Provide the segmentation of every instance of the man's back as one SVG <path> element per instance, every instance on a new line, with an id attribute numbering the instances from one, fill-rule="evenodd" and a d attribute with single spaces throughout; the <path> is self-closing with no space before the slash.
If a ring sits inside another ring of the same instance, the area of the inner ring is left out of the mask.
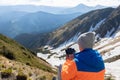
<path id="1" fill-rule="evenodd" d="M 97 51 L 92 49 L 94 45 L 95 37 L 95 33 L 93 32 L 86 32 L 88 33 L 84 33 L 80 35 L 78 39 L 78 42 L 79 50 L 82 51 L 76 54 L 75 53 L 75 57 L 73 61 L 69 63 L 71 63 L 71 65 L 67 64 L 64 65 L 68 68 L 64 69 L 63 67 L 62 75 L 63 79 L 61 80 L 104 80 L 105 69 L 103 60 L 101 56 Z M 66 76 L 70 76 L 66 79 L 64 79 L 64 77 L 68 77 Z M 75 74 L 72 74 L 73 73 Z"/>
<path id="2" fill-rule="evenodd" d="M 87 49 L 83 50 L 83 51 L 76 54 L 75 57 L 74 61 L 75 61 L 77 69 L 77 79 L 80 80 L 104 80 L 104 77 L 105 69 L 103 60 L 101 56 L 96 50 L 90 49 Z"/>

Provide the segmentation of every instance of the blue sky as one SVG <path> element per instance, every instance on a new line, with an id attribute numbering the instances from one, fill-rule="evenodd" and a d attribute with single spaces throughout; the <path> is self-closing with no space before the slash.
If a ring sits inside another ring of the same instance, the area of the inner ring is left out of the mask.
<path id="1" fill-rule="evenodd" d="M 81 3 L 85 4 L 89 6 L 101 5 L 108 6 L 116 6 L 120 5 L 120 0 L 0 0 L 0 5 L 26 5 L 26 4 L 41 5 L 53 6 L 64 7 L 72 7 L 77 5 Z"/>

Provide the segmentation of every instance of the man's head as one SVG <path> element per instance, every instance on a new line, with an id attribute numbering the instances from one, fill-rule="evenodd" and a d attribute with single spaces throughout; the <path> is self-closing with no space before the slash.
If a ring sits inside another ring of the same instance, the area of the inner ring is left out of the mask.
<path id="1" fill-rule="evenodd" d="M 70 59 L 70 60 L 74 59 L 74 55 L 75 51 L 73 48 L 69 48 L 65 50 L 66 54 L 66 59 Z"/>
<path id="2" fill-rule="evenodd" d="M 80 50 L 81 51 L 85 49 L 86 48 L 93 48 L 94 43 L 95 39 L 95 32 L 86 32 L 88 33 L 84 33 L 80 35 L 78 39 L 78 43 Z"/>

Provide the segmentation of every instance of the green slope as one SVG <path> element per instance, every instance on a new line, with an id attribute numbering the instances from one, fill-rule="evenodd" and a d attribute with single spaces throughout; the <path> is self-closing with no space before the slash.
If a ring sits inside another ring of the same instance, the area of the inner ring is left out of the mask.
<path id="1" fill-rule="evenodd" d="M 11 60 L 20 61 L 18 62 L 25 63 L 27 65 L 31 66 L 44 70 L 44 71 L 53 72 L 52 67 L 49 65 L 51 64 L 49 64 L 44 60 L 36 57 L 34 53 L 22 46 L 13 40 L 7 37 L 2 35 L 1 33 L 0 35 L 0 55 L 1 55 Z"/>

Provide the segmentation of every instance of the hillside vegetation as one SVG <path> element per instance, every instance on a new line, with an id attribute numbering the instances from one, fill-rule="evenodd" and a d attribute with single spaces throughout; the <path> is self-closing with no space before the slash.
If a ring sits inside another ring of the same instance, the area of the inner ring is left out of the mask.
<path id="1" fill-rule="evenodd" d="M 0 35 L 0 59 L 1 59 L 0 61 L 4 60 L 2 61 L 4 62 L 0 62 L 0 64 L 3 68 L 3 69 L 0 70 L 4 70 L 4 68 L 5 66 L 5 70 L 7 67 L 7 69 L 13 67 L 11 68 L 16 68 L 16 70 L 20 69 L 20 66 L 25 67 L 25 69 L 28 68 L 29 69 L 29 71 L 30 71 L 32 70 L 27 67 L 30 66 L 28 67 L 32 67 L 39 70 L 38 71 L 39 73 L 40 69 L 43 73 L 44 74 L 45 72 L 50 73 L 55 73 L 55 71 L 53 71 L 51 65 L 46 62 L 46 61 L 41 58 L 37 58 L 35 54 L 36 53 L 34 53 L 27 49 L 22 46 L 13 40 L 7 37 L 2 35 L 1 33 Z M 9 64 L 9 62 L 11 65 L 14 65 L 10 67 Z M 8 63 L 5 65 L 5 64 L 7 61 Z M 46 75 L 44 76 L 48 76 L 50 75 Z M 28 70 L 24 70 L 26 71 Z"/>

